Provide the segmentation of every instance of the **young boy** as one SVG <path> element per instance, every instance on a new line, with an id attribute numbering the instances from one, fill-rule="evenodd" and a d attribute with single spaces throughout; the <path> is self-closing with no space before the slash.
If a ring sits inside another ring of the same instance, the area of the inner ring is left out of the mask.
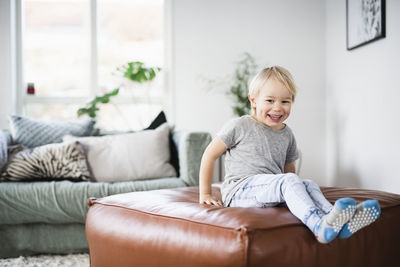
<path id="1" fill-rule="evenodd" d="M 380 216 L 380 206 L 376 200 L 367 200 L 357 206 L 356 201 L 352 198 L 346 198 L 338 199 L 333 206 L 326 200 L 317 184 L 310 180 L 302 180 L 296 175 L 294 162 L 298 157 L 296 141 L 291 129 L 283 122 L 289 117 L 296 94 L 296 86 L 290 73 L 282 67 L 275 66 L 269 68 L 265 68 L 256 75 L 250 84 L 248 98 L 251 103 L 252 115 L 246 115 L 232 120 L 227 123 L 208 146 L 202 158 L 200 170 L 200 203 L 220 206 L 233 207 L 267 207 L 285 203 L 291 212 L 305 224 L 314 234 L 319 242 L 328 243 L 338 236 L 342 238 L 347 238 L 360 229 L 375 221 Z M 211 183 L 215 160 L 222 155 L 226 150 L 225 165 L 226 175 L 221 188 L 222 202 L 211 194 Z"/>

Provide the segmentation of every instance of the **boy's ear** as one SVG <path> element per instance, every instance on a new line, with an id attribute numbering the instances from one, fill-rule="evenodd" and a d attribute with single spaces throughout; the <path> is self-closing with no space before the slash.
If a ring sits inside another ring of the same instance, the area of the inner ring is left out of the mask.
<path id="1" fill-rule="evenodd" d="M 256 105 L 254 97 L 253 97 L 249 94 L 248 93 L 248 98 L 251 104 L 251 106 L 253 109 Z"/>

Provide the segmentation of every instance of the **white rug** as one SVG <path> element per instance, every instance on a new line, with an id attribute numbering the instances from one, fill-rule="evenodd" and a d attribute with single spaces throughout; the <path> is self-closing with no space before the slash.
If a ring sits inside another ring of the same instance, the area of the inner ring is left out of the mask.
<path id="1" fill-rule="evenodd" d="M 55 266 L 60 267 L 90 267 L 89 254 L 70 254 L 68 255 L 49 255 L 31 256 L 27 257 L 25 256 L 21 256 L 17 258 L 0 259 L 0 266 L 3 267 L 51 267 Z"/>

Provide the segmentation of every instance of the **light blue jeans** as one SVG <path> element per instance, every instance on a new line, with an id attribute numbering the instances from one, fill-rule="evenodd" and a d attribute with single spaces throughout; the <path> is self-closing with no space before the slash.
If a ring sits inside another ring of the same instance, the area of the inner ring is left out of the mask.
<path id="1" fill-rule="evenodd" d="M 268 207 L 280 205 L 285 203 L 291 212 L 307 226 L 312 232 L 315 226 L 325 214 L 329 213 L 333 207 L 331 203 L 327 201 L 317 184 L 311 180 L 304 180 L 299 178 L 296 174 L 289 173 L 283 174 L 262 174 L 253 176 L 248 179 L 239 190 L 235 193 L 229 206 L 232 207 Z"/>

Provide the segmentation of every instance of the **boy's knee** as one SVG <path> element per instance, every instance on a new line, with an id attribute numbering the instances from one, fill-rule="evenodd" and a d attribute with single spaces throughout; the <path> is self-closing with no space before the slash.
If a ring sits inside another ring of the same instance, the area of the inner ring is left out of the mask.
<path id="1" fill-rule="evenodd" d="M 302 180 L 302 181 L 305 186 L 314 187 L 319 187 L 317 183 L 312 180 L 308 179 L 306 179 Z"/>
<path id="2" fill-rule="evenodd" d="M 285 174 L 284 178 L 287 183 L 292 183 L 290 184 L 297 183 L 302 183 L 301 179 L 295 174 L 293 173 L 288 173 L 286 174 Z"/>
<path id="3" fill-rule="evenodd" d="M 303 181 L 304 185 L 316 185 L 317 183 L 312 180 L 308 179 L 304 179 Z"/>

